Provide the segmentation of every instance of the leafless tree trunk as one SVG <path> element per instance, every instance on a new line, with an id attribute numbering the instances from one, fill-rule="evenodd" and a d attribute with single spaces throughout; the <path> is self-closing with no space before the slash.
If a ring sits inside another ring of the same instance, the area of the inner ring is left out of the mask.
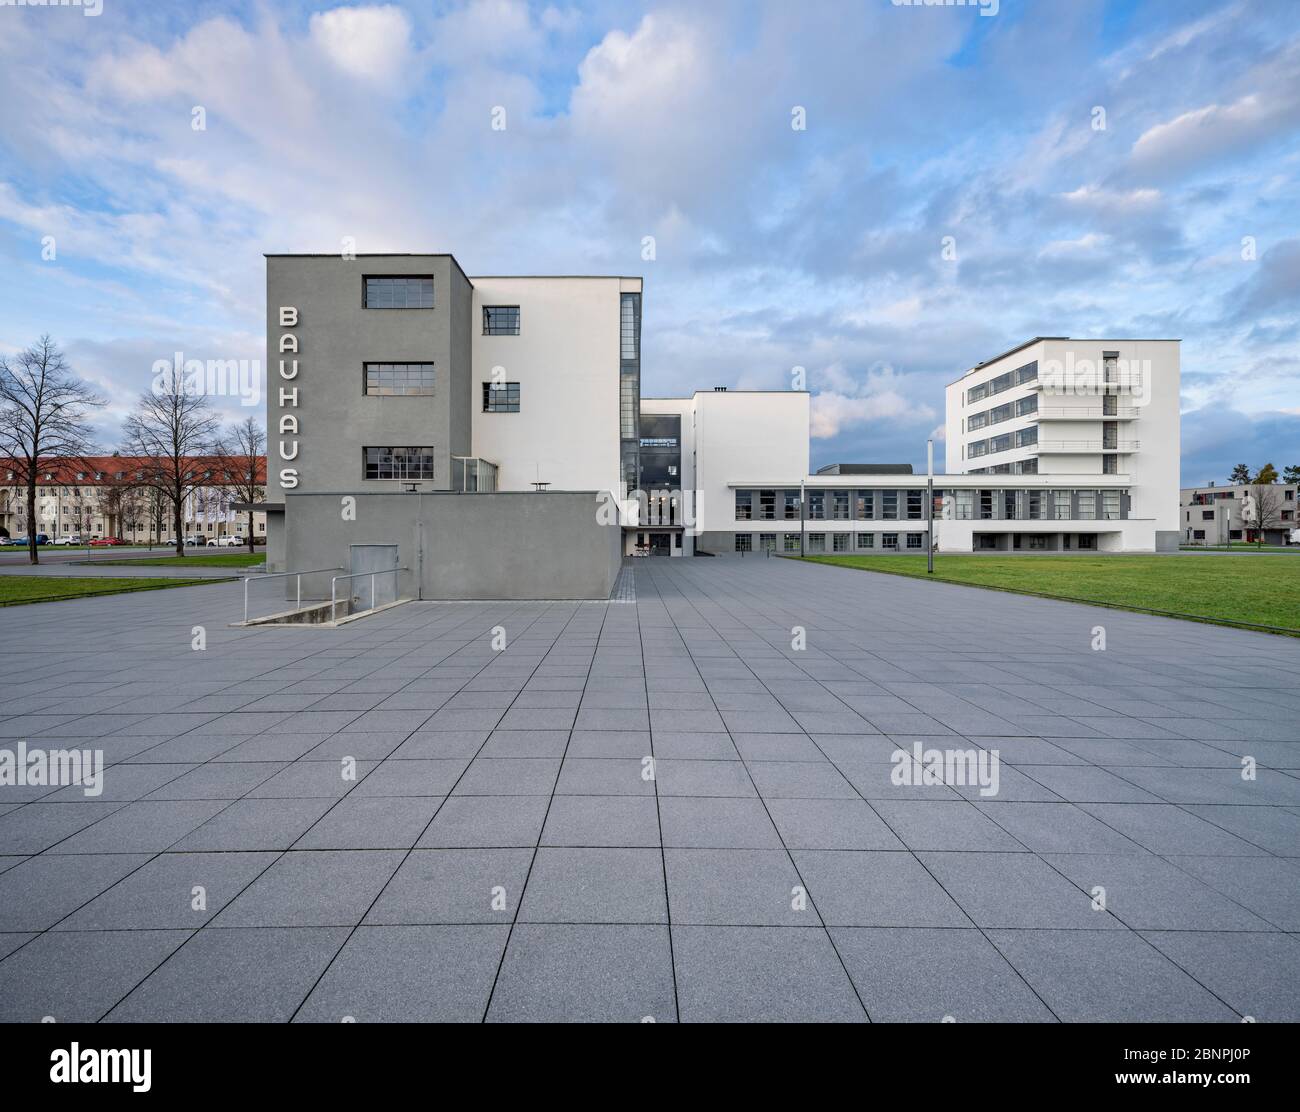
<path id="1" fill-rule="evenodd" d="M 1266 529 L 1281 529 L 1281 507 L 1277 489 L 1272 485 L 1256 483 L 1250 490 L 1255 502 L 1255 526 L 1257 548 L 1262 547 Z"/>
<path id="2" fill-rule="evenodd" d="M 231 501 L 253 504 L 264 497 L 265 483 L 265 456 L 267 440 L 265 432 L 254 417 L 250 416 L 230 426 L 217 451 L 220 466 L 225 474 L 223 479 L 234 496 Z M 254 511 L 248 510 L 247 515 L 248 528 L 247 541 L 250 554 L 254 552 Z"/>
<path id="3" fill-rule="evenodd" d="M 34 344 L 13 358 L 0 358 L 0 455 L 12 459 L 16 479 L 25 483 L 29 563 L 39 564 L 36 527 L 36 495 L 40 461 L 68 461 L 80 459 L 93 450 L 89 412 L 106 404 L 90 385 L 75 375 L 63 354 L 48 334 L 43 336 Z"/>
<path id="4" fill-rule="evenodd" d="M 124 424 L 124 450 L 140 458 L 146 482 L 165 496 L 171 508 L 177 556 L 184 556 L 184 504 L 187 496 L 211 479 L 213 462 L 210 457 L 219 425 L 205 396 L 188 390 L 183 379 L 162 380 L 155 391 L 141 395 L 136 407 Z"/>

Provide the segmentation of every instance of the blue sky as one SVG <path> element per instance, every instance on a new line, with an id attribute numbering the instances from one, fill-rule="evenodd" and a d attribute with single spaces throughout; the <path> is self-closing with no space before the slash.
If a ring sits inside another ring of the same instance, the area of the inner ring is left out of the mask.
<path id="1" fill-rule="evenodd" d="M 646 277 L 643 392 L 655 396 L 714 386 L 783 388 L 800 365 L 813 392 L 813 466 L 840 459 L 924 462 L 924 442 L 943 422 L 943 385 L 970 366 L 1034 335 L 1181 337 L 1184 483 L 1224 480 L 1234 462 L 1300 464 L 1300 10 L 1293 0 L 999 0 L 996 10 L 873 1 L 650 3 L 489 0 L 379 5 L 102 0 L 102 9 L 0 7 L 0 352 L 18 350 L 48 331 L 113 401 L 101 420 L 106 445 L 160 358 L 264 359 L 264 252 L 335 251 L 351 235 L 358 251 L 452 251 L 468 273 L 625 273 Z M 791 128 L 794 108 L 806 111 L 806 130 Z M 642 259 L 644 237 L 654 236 L 655 259 Z M 491 127 L 495 107 L 505 108 L 505 130 Z"/>

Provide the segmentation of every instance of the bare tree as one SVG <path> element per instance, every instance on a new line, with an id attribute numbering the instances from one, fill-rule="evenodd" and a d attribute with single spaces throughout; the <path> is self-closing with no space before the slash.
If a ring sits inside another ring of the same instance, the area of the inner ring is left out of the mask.
<path id="1" fill-rule="evenodd" d="M 265 490 L 265 470 L 266 434 L 254 416 L 248 416 L 242 421 L 232 424 L 217 450 L 218 462 L 224 473 L 223 480 L 228 497 L 227 505 L 234 503 L 253 504 L 263 499 Z M 249 552 L 254 552 L 254 512 L 250 508 L 247 512 L 247 540 Z"/>
<path id="2" fill-rule="evenodd" d="M 179 377 L 174 381 L 160 380 L 155 390 L 142 394 L 135 409 L 126 419 L 123 428 L 125 450 L 138 458 L 144 482 L 165 496 L 172 516 L 176 554 L 184 557 L 184 511 L 186 499 L 198 488 L 210 481 L 212 473 L 211 453 L 219 425 L 205 396 L 190 391 Z"/>
<path id="3" fill-rule="evenodd" d="M 94 450 L 89 413 L 107 403 L 86 382 L 74 374 L 64 355 L 48 334 L 42 336 L 36 343 L 12 358 L 0 358 L 0 455 L 11 459 L 16 481 L 25 484 L 28 551 L 30 564 L 39 563 L 36 535 L 36 495 L 40 461 L 63 461 L 79 459 Z"/>
<path id="4" fill-rule="evenodd" d="M 1250 489 L 1249 493 L 1253 501 L 1253 512 L 1248 516 L 1243 512 L 1243 523 L 1248 530 L 1253 529 L 1256 534 L 1257 547 L 1262 547 L 1266 530 L 1282 528 L 1281 511 L 1282 507 L 1277 488 L 1269 483 L 1255 483 Z"/>

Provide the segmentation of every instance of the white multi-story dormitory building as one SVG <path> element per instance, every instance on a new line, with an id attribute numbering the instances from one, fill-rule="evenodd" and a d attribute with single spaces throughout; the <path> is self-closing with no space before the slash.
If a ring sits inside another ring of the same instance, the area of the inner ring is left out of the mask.
<path id="1" fill-rule="evenodd" d="M 47 461 L 38 471 L 35 532 L 53 540 L 78 536 L 84 541 L 115 537 L 130 543 L 160 542 L 173 536 L 171 505 L 143 483 L 149 461 L 120 456 L 93 456 L 70 461 Z M 211 465 L 212 484 L 193 490 L 186 498 L 184 521 L 186 535 L 203 535 L 205 539 L 236 535 L 243 542 L 247 538 L 248 513 L 234 511 L 235 497 L 232 486 L 222 481 L 221 462 L 216 459 L 199 461 Z M 11 537 L 27 536 L 26 487 L 17 470 L 0 462 L 0 528 Z M 256 540 L 265 540 L 266 514 L 259 510 L 253 514 L 253 532 Z"/>
<path id="2" fill-rule="evenodd" d="M 268 559 L 273 572 L 333 567 L 352 572 L 394 568 L 392 592 L 407 598 L 606 598 L 625 554 L 681 556 L 756 551 L 890 552 L 924 549 L 926 476 L 840 467 L 838 473 L 809 474 L 809 397 L 807 392 L 707 390 L 676 398 L 641 397 L 642 280 L 626 276 L 467 277 L 451 255 L 271 255 L 267 257 L 268 405 Z M 1178 539 L 1178 348 L 1173 341 L 1039 340 L 971 370 L 949 392 L 949 474 L 935 478 L 939 550 L 1153 551 Z M 1070 378 L 1088 358 L 1099 364 L 1095 383 Z"/>

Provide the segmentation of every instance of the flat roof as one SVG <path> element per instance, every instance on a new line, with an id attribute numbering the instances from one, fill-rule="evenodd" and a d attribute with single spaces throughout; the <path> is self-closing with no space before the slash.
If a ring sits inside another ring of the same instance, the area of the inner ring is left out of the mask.
<path id="1" fill-rule="evenodd" d="M 936 486 L 999 487 L 1003 486 L 1048 487 L 1067 487 L 1079 489 L 1098 489 L 1130 486 L 1129 475 L 1069 474 L 1042 473 L 1038 474 L 979 474 L 965 473 L 947 474 L 935 473 L 933 479 Z M 833 475 L 811 474 L 800 478 L 730 481 L 725 484 L 728 488 L 792 488 L 801 484 L 814 488 L 854 488 L 925 487 L 929 477 L 924 473 L 903 474 L 894 473 L 885 475 Z"/>
<path id="2" fill-rule="evenodd" d="M 1181 338 L 1133 337 L 1100 337 L 1096 338 L 1059 336 L 1036 336 L 986 360 L 980 361 L 962 373 L 957 380 L 953 380 L 948 385 L 955 383 L 975 372 L 1035 344 L 1045 341 L 1069 342 L 1070 341 L 1100 343 L 1111 342 L 1120 343 L 1143 342 L 1181 342 Z"/>

